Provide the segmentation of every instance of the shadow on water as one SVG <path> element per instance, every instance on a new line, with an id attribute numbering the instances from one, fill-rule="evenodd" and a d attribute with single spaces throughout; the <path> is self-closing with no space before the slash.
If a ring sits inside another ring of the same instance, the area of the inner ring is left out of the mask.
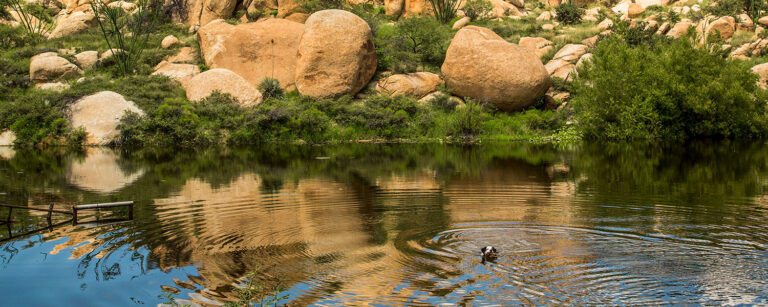
<path id="1" fill-rule="evenodd" d="M 0 282 L 16 294 L 33 287 L 52 289 L 41 295 L 17 295 L 5 300 L 10 304 L 41 304 L 60 301 L 93 305 L 106 301 L 121 305 L 162 303 L 161 290 L 173 292 L 175 296 L 202 304 L 237 300 L 235 285 L 243 283 L 250 272 L 264 289 L 279 283 L 286 286 L 284 303 L 331 305 L 383 304 L 387 305 L 484 304 L 489 303 L 532 304 L 767 303 L 766 275 L 768 232 L 765 194 L 768 171 L 768 146 L 759 143 L 697 142 L 685 144 L 588 144 L 565 146 L 499 143 L 468 147 L 431 144 L 355 144 L 331 146 L 267 146 L 256 148 L 212 148 L 189 151 L 162 149 L 136 151 L 89 148 L 84 152 L 17 150 L 0 150 L 0 202 L 42 208 L 53 202 L 58 209 L 69 210 L 74 204 L 131 200 L 137 203 L 134 221 L 107 225 L 64 225 L 45 232 L 0 243 Z M 32 211 L 13 211 L 13 223 L 0 224 L 0 241 L 45 223 L 45 217 Z M 492 243 L 503 253 L 496 262 L 482 263 L 478 256 L 478 248 Z M 102 217 L 122 213 L 101 211 Z M 9 213 L 0 207 L 0 220 Z"/>

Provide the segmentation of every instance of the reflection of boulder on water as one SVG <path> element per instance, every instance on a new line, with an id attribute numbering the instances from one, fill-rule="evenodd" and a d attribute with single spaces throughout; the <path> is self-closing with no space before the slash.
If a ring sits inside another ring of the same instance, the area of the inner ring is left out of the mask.
<path id="1" fill-rule="evenodd" d="M 99 193 L 110 193 L 120 189 L 135 181 L 144 174 L 144 168 L 134 169 L 128 169 L 120 165 L 120 158 L 116 152 L 107 148 L 88 148 L 84 159 L 73 161 L 67 170 L 66 178 L 69 183 L 83 189 Z"/>
<path id="2" fill-rule="evenodd" d="M 16 152 L 15 151 L 12 147 L 6 146 L 0 146 L 0 159 L 9 160 L 10 160 L 14 157 Z"/>

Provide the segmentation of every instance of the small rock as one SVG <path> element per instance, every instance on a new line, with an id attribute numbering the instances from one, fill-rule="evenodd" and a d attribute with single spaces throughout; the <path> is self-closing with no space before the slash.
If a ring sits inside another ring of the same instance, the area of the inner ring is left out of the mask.
<path id="1" fill-rule="evenodd" d="M 36 83 L 42 83 L 60 78 L 64 79 L 73 78 L 79 75 L 82 71 L 74 64 L 63 58 L 58 56 L 55 52 L 47 52 L 32 57 L 30 61 L 30 80 Z"/>
<path id="2" fill-rule="evenodd" d="M 69 84 L 60 82 L 57 82 L 53 83 L 44 83 L 36 84 L 35 87 L 42 90 L 47 90 L 59 92 L 63 91 L 69 88 L 70 86 Z"/>
<path id="3" fill-rule="evenodd" d="M 99 55 L 97 51 L 85 51 L 75 55 L 75 61 L 78 66 L 82 69 L 89 69 L 93 67 L 97 63 L 99 59 Z"/>
<path id="4" fill-rule="evenodd" d="M 536 18 L 536 20 L 543 21 L 548 21 L 552 19 L 552 14 L 550 11 L 546 11 L 542 13 Z"/>
<path id="5" fill-rule="evenodd" d="M 459 29 L 467 25 L 471 20 L 469 17 L 463 17 L 455 22 L 452 27 L 452 29 Z"/>
<path id="6" fill-rule="evenodd" d="M 631 3 L 630 5 L 629 3 L 627 14 L 629 18 L 634 18 L 639 16 L 645 12 L 645 8 L 641 5 L 637 3 Z"/>
<path id="7" fill-rule="evenodd" d="M 759 64 L 751 68 L 751 71 L 759 76 L 759 79 L 758 84 L 763 88 L 768 88 L 768 83 L 767 85 L 768 77 L 768 63 L 762 63 L 764 64 Z"/>
<path id="8" fill-rule="evenodd" d="M 427 72 L 416 72 L 418 73 L 402 74 L 396 74 L 380 80 L 377 85 L 376 91 L 393 97 L 397 95 L 403 95 L 412 96 L 416 98 L 421 98 L 429 93 L 433 92 L 442 82 L 440 76 Z"/>
<path id="9" fill-rule="evenodd" d="M 167 49 L 170 48 L 175 45 L 180 43 L 179 39 L 176 37 L 172 35 L 167 35 L 161 42 L 161 46 L 163 49 Z"/>
<path id="10" fill-rule="evenodd" d="M 168 77 L 177 81 L 184 87 L 186 87 L 187 82 L 196 75 L 200 73 L 200 69 L 197 65 L 189 64 L 180 64 L 172 63 L 165 61 L 163 61 L 154 67 L 155 71 L 152 75 L 163 75 Z"/>
<path id="11" fill-rule="evenodd" d="M 198 54 L 196 49 L 191 47 L 182 47 L 176 55 L 171 56 L 167 58 L 167 61 L 173 63 L 185 63 L 192 64 L 197 63 Z"/>
<path id="12" fill-rule="evenodd" d="M 191 101 L 196 101 L 208 97 L 215 91 L 232 95 L 240 104 L 246 106 L 258 104 L 262 102 L 262 95 L 256 88 L 243 78 L 230 70 L 219 68 L 215 68 L 196 75 L 187 82 L 185 87 L 187 98 Z"/>
<path id="13" fill-rule="evenodd" d="M 768 16 L 763 16 L 758 19 L 758 23 L 764 26 L 768 26 Z"/>
<path id="14" fill-rule="evenodd" d="M 5 130 L 0 133 L 0 146 L 12 146 L 16 140 L 16 137 L 14 132 L 10 130 Z"/>
<path id="15" fill-rule="evenodd" d="M 555 26 L 556 25 L 550 24 L 545 24 L 541 26 L 542 28 L 542 30 L 550 31 L 554 30 Z"/>
<path id="16" fill-rule="evenodd" d="M 612 20 L 607 18 L 600 22 L 597 27 L 598 29 L 598 30 L 602 31 L 610 29 L 613 25 L 614 24 Z"/>
<path id="17" fill-rule="evenodd" d="M 545 55 L 551 51 L 554 47 L 552 42 L 544 38 L 538 37 L 523 37 L 519 39 L 518 45 L 525 47 L 534 51 L 537 55 L 537 56 L 541 57 Z"/>
<path id="18" fill-rule="evenodd" d="M 113 49 L 108 50 L 103 52 L 99 57 L 99 61 L 104 61 L 110 58 L 116 54 L 116 53 L 120 53 L 123 52 L 122 50 L 113 48 Z"/>

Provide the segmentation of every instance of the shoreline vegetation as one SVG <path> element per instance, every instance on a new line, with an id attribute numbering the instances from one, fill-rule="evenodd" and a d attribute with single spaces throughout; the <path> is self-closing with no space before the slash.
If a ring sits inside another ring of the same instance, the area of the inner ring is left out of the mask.
<path id="1" fill-rule="evenodd" d="M 643 7 L 639 15 L 631 1 L 623 13 L 617 1 L 569 2 L 553 5 L 532 1 L 500 11 L 491 0 L 471 0 L 452 12 L 453 0 L 425 0 L 422 14 L 390 14 L 385 1 L 355 4 L 342 1 L 297 0 L 292 14 L 281 17 L 304 29 L 314 27 L 313 14 L 341 9 L 360 19 L 373 47 L 361 47 L 360 66 L 351 72 L 358 76 L 370 71 L 373 76 L 345 92 L 328 94 L 309 91 L 308 78 L 293 81 L 293 69 L 289 81 L 280 72 L 291 65 L 274 61 L 284 55 L 283 42 L 268 41 L 256 51 L 269 55 L 271 71 L 259 79 L 234 74 L 236 79 L 204 80 L 201 84 L 245 82 L 246 93 L 217 87 L 197 97 L 191 97 L 200 87 L 194 79 L 209 73 L 229 76 L 220 57 L 212 61 L 210 42 L 200 41 L 210 33 L 247 33 L 243 25 L 267 26 L 271 20 L 281 19 L 279 10 L 245 7 L 219 16 L 226 20 L 198 21 L 190 27 L 183 16 L 189 8 L 174 1 L 101 2 L 81 4 L 19 4 L 13 0 L 0 0 L 0 81 L 0 144 L 37 147 L 99 145 L 136 147 L 163 146 L 245 145 L 270 143 L 319 144 L 382 142 L 425 142 L 474 143 L 492 141 L 574 142 L 582 139 L 619 140 L 655 139 L 678 140 L 706 138 L 758 139 L 768 135 L 768 95 L 761 65 L 768 61 L 760 44 L 766 34 L 759 23 L 764 7 L 738 0 L 682 1 Z M 80 31 L 60 35 L 70 17 L 98 12 Z M 477 52 L 484 56 L 479 64 L 469 62 L 462 45 L 502 47 L 500 54 L 492 47 Z M 105 134 L 95 143 L 93 130 L 83 128 L 112 115 L 115 127 L 100 127 Z M 313 70 L 320 64 L 299 61 L 298 70 Z M 479 85 L 467 86 L 461 79 L 483 80 Z M 721 19 L 739 21 L 717 28 Z M 340 54 L 331 61 L 341 61 L 352 55 Z M 107 103 L 118 107 L 105 111 L 99 108 Z M 84 109 L 97 118 L 82 119 Z M 534 78 L 538 70 L 545 71 L 545 78 Z M 480 95 L 471 88 L 488 86 Z M 524 58 L 525 65 L 510 62 Z M 743 56 L 743 45 L 752 48 Z M 368 59 L 375 53 L 374 68 Z M 476 66 L 486 71 L 470 72 Z"/>

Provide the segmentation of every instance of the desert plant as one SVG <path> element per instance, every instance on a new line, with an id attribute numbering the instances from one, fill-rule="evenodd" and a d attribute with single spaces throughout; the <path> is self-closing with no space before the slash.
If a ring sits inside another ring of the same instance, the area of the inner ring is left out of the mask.
<path id="1" fill-rule="evenodd" d="M 8 5 L 15 11 L 19 19 L 19 22 L 25 31 L 35 37 L 41 37 L 50 33 L 55 26 L 50 17 L 39 12 L 33 15 L 32 8 L 23 1 L 19 0 L 6 0 Z"/>
<path id="2" fill-rule="evenodd" d="M 430 17 L 411 17 L 398 21 L 393 28 L 382 28 L 378 33 L 375 44 L 382 60 L 381 65 L 389 65 L 397 72 L 412 72 L 424 67 L 436 68 L 442 65 L 451 37 L 451 29 Z M 386 69 L 390 67 L 381 67 Z"/>
<path id="3" fill-rule="evenodd" d="M 477 20 L 486 19 L 490 17 L 493 9 L 493 5 L 490 1 L 486 0 L 467 0 L 463 8 L 466 16 L 473 20 Z"/>
<path id="4" fill-rule="evenodd" d="M 108 48 L 114 52 L 114 57 L 119 69 L 120 75 L 126 75 L 133 74 L 137 64 L 146 46 L 149 38 L 149 34 L 153 31 L 158 19 L 159 13 L 161 9 L 161 4 L 160 0 L 140 0 L 136 2 L 138 9 L 132 14 L 127 14 L 119 7 L 110 7 L 102 0 L 94 0 L 90 2 L 91 8 L 97 17 L 96 19 Z"/>
<path id="5" fill-rule="evenodd" d="M 433 10 L 436 19 L 444 24 L 451 22 L 454 17 L 455 17 L 461 3 L 461 0 L 428 0 Z"/>
<path id="6" fill-rule="evenodd" d="M 258 84 L 258 89 L 261 93 L 264 99 L 273 98 L 282 98 L 283 94 L 284 94 L 284 90 L 280 87 L 279 80 L 272 78 L 265 78 Z"/>
<path id="7" fill-rule="evenodd" d="M 565 24 L 577 24 L 581 22 L 582 15 L 584 14 L 584 10 L 576 5 L 569 2 L 555 7 L 556 17 L 557 20 Z"/>

